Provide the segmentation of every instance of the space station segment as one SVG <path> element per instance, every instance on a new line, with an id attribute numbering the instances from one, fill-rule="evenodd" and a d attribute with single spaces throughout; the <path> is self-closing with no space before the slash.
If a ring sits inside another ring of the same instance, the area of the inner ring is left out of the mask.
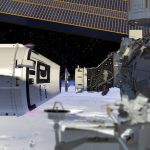
<path id="1" fill-rule="evenodd" d="M 150 26 L 150 0 L 129 0 L 129 5 L 128 9 L 129 13 L 128 16 L 129 24 L 134 25 Z"/>
<path id="2" fill-rule="evenodd" d="M 135 25 L 133 26 L 128 25 L 127 14 L 127 7 L 128 1 L 124 0 L 66 0 L 4 0 L 0 0 L 0 21 L 3 22 L 12 23 L 22 25 L 39 28 L 48 30 L 61 31 L 68 33 L 76 34 L 86 36 L 93 37 L 110 40 L 120 41 L 121 38 L 128 35 L 128 30 L 131 29 L 143 29 L 143 28 Z M 150 32 L 148 29 L 144 29 L 144 33 Z"/>
<path id="3" fill-rule="evenodd" d="M 106 95 L 109 90 L 109 88 L 113 87 L 113 76 L 114 72 L 113 63 L 113 53 L 112 53 L 108 55 L 108 56 L 101 64 L 96 67 L 88 68 L 79 68 L 81 67 L 76 68 L 75 73 L 75 88 L 77 93 L 85 91 L 91 92 L 95 91 L 98 92 L 102 92 L 102 95 Z"/>
<path id="4" fill-rule="evenodd" d="M 60 93 L 60 66 L 34 51 L 27 47 L 21 44 L 1 44 L 0 47 L 0 103 L 0 115 L 15 115 L 19 116 L 25 114 L 25 113 L 34 109 L 38 106 L 47 101 L 51 98 L 55 96 Z"/>
<path id="5" fill-rule="evenodd" d="M 132 38 L 123 38 L 120 47 L 118 51 L 110 55 L 97 67 L 90 68 L 86 68 L 87 70 L 87 74 L 82 74 L 87 77 L 87 87 L 85 90 L 82 85 L 82 82 L 79 83 L 77 82 L 76 90 L 81 92 L 86 90 L 92 92 L 102 92 L 102 95 L 106 95 L 110 87 L 116 87 L 120 89 L 121 95 L 121 100 L 117 102 L 120 104 L 118 108 L 118 116 L 131 124 L 137 124 L 150 122 L 150 100 L 149 102 L 150 94 L 150 39 L 150 35 L 139 39 L 135 33 L 136 39 Z M 78 75 L 82 69 L 81 67 L 79 71 L 77 67 L 79 73 L 76 74 L 77 78 L 82 79 Z M 139 30 L 138 34 L 141 38 L 140 31 Z"/>

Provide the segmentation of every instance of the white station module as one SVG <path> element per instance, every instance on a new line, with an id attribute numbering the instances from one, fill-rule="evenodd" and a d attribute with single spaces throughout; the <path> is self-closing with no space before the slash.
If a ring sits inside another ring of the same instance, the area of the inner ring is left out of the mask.
<path id="1" fill-rule="evenodd" d="M 34 109 L 54 96 L 56 96 L 59 92 L 60 94 L 60 66 L 34 51 L 27 47 L 21 44 L 0 44 L 0 115 L 15 115 L 19 116 L 24 114 L 25 113 Z"/>
<path id="2" fill-rule="evenodd" d="M 128 3 L 128 19 L 129 23 L 135 25 L 150 26 L 150 0 L 129 0 Z"/>

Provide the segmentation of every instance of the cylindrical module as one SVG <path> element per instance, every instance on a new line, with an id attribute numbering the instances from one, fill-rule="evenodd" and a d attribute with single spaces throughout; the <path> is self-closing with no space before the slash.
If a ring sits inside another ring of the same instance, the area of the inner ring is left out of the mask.
<path id="1" fill-rule="evenodd" d="M 15 115 L 19 116 L 25 114 L 25 113 L 34 109 L 48 100 L 59 93 L 60 93 L 60 66 L 34 51 L 27 47 L 21 44 L 0 44 L 0 54 L 1 52 L 0 59 L 0 111 L 0 115 L 6 115 L 10 116 Z"/>
<path id="2" fill-rule="evenodd" d="M 87 87 L 87 69 L 85 68 L 78 68 L 80 67 L 76 68 L 75 73 L 75 89 L 77 93 L 79 93 L 85 91 L 86 91 Z"/>
<path id="3" fill-rule="evenodd" d="M 113 78 L 114 74 L 113 59 L 113 53 L 109 55 L 108 56 L 101 64 L 96 67 L 88 68 L 80 68 L 78 67 L 75 71 L 75 85 L 76 91 L 77 93 L 85 91 L 94 92 L 102 92 L 102 95 L 108 92 L 109 88 L 113 87 Z"/>
<path id="4" fill-rule="evenodd" d="M 128 16 L 129 24 L 135 25 L 150 26 L 150 0 L 129 0 L 128 3 Z"/>

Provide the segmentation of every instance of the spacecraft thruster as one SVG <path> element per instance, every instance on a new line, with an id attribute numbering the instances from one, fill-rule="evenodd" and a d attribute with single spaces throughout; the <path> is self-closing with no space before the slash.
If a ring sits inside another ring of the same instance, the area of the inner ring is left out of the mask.
<path id="1" fill-rule="evenodd" d="M 60 93 L 60 66 L 41 55 L 29 48 L 21 44 L 0 44 L 0 100 L 0 115 L 15 115 L 19 116 L 24 114 L 25 113 L 34 109 L 38 106 Z"/>

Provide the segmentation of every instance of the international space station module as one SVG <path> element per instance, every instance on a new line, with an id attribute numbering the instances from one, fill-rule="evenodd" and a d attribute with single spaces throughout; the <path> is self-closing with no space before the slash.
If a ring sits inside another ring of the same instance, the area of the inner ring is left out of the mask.
<path id="1" fill-rule="evenodd" d="M 15 115 L 19 116 L 24 114 L 25 113 L 34 109 L 41 104 L 45 102 L 60 92 L 60 66 L 34 51 L 27 47 L 21 44 L 1 44 L 0 47 L 0 115 Z"/>

